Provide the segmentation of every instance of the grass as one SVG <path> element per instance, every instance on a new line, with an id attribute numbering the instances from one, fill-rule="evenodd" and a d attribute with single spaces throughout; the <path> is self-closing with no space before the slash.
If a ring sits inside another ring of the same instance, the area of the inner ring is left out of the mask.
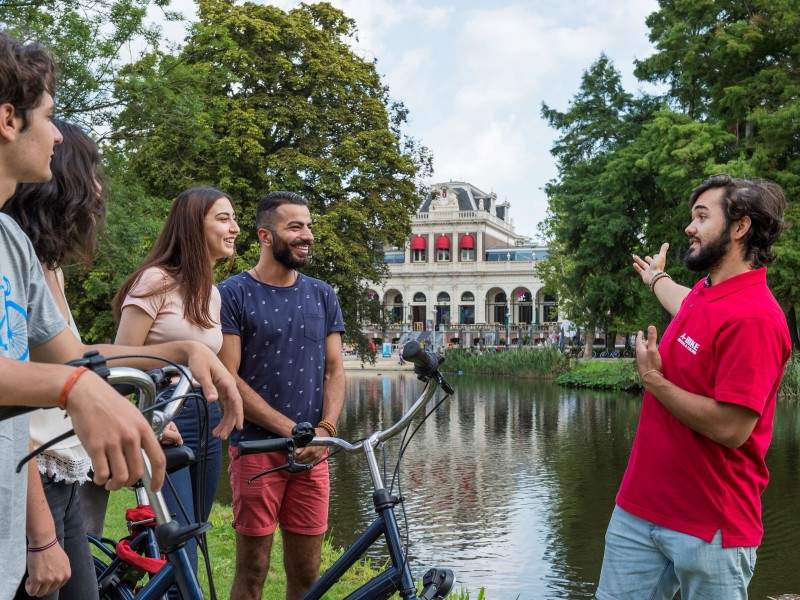
<path id="1" fill-rule="evenodd" d="M 577 362 L 572 369 L 562 374 L 556 379 L 556 383 L 569 387 L 590 388 L 596 389 L 637 391 L 641 386 L 633 359 L 593 360 L 588 359 Z"/>
<path id="2" fill-rule="evenodd" d="M 231 524 L 233 517 L 231 507 L 215 503 L 212 509 L 210 520 L 213 527 L 207 534 L 215 587 L 219 599 L 229 599 L 235 566 L 235 534 Z M 350 569 L 325 597 L 326 600 L 341 600 L 361 585 L 379 573 L 385 566 L 365 559 Z M 104 532 L 105 537 L 118 539 L 127 534 L 124 515 L 126 509 L 135 505 L 135 498 L 131 489 L 111 493 Z M 286 582 L 283 566 L 283 553 L 280 532 L 277 532 L 273 543 L 270 567 L 262 596 L 263 600 L 276 600 L 285 596 Z M 335 547 L 327 537 L 323 542 L 322 555 L 322 566 L 323 570 L 332 564 L 342 553 L 343 549 Z M 200 558 L 200 578 L 205 598 L 209 597 L 208 585 L 202 558 Z M 450 600 L 471 600 L 468 591 L 461 590 L 450 594 Z M 482 588 L 478 593 L 477 600 L 485 600 L 484 592 Z"/>
<path id="3" fill-rule="evenodd" d="M 443 367 L 446 372 L 462 372 L 466 374 L 509 375 L 522 378 L 550 379 L 567 369 L 568 359 L 556 348 L 548 347 L 544 348 L 518 349 L 512 348 L 499 352 L 486 352 L 479 354 L 469 350 L 456 348 L 447 351 L 446 360 Z"/>

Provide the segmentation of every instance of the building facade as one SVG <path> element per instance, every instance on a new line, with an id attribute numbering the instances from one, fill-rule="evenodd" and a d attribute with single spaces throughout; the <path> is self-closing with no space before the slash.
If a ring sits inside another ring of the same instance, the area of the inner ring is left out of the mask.
<path id="1" fill-rule="evenodd" d="M 495 193 L 486 193 L 465 181 L 435 184 L 412 221 L 412 235 L 403 248 L 386 248 L 384 258 L 390 274 L 381 288 L 370 290 L 371 299 L 381 302 L 387 326 L 382 330 L 373 327 L 372 336 L 377 340 L 399 344 L 411 337 L 427 338 L 437 344 L 468 346 L 509 344 L 534 344 L 544 341 L 557 330 L 558 313 L 557 300 L 537 277 L 534 269 L 536 262 L 547 257 L 547 248 L 514 231 L 508 202 L 499 203 Z"/>

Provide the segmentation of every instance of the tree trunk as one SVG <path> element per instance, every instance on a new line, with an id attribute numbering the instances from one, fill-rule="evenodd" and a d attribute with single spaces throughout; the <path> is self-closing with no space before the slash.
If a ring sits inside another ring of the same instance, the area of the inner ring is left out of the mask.
<path id="1" fill-rule="evenodd" d="M 616 331 L 612 330 L 606 330 L 606 350 L 610 353 L 615 349 L 616 341 Z"/>
<path id="2" fill-rule="evenodd" d="M 594 340 L 595 330 L 594 323 L 586 326 L 585 332 L 584 347 L 584 358 L 592 358 L 592 349 Z"/>

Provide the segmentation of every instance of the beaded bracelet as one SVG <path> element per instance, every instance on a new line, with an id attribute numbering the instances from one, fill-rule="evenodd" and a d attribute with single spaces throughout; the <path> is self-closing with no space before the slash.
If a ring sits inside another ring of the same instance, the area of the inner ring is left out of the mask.
<path id="1" fill-rule="evenodd" d="M 664 271 L 658 271 L 652 276 L 649 286 L 651 292 L 654 292 L 654 288 L 657 281 L 662 278 L 667 278 L 671 279 L 670 275 Z"/>
<path id="2" fill-rule="evenodd" d="M 318 423 L 318 427 L 322 428 L 328 433 L 330 437 L 336 437 L 337 431 L 336 427 L 332 423 L 328 421 L 323 419 Z"/>
<path id="3" fill-rule="evenodd" d="M 56 537 L 49 543 L 42 546 L 35 547 L 27 546 L 27 552 L 32 553 L 37 553 L 42 552 L 54 546 L 58 543 L 58 538 Z"/>

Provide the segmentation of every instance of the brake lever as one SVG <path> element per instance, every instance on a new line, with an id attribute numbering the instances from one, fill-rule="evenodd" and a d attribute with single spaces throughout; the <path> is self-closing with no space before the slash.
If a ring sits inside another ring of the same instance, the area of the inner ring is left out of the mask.
<path id="1" fill-rule="evenodd" d="M 294 460 L 294 443 L 289 443 L 287 458 L 287 463 L 283 465 L 265 470 L 248 479 L 248 483 L 252 483 L 258 479 L 269 474 L 285 470 L 291 473 L 300 473 L 311 469 L 315 465 L 311 464 L 299 463 Z"/>

